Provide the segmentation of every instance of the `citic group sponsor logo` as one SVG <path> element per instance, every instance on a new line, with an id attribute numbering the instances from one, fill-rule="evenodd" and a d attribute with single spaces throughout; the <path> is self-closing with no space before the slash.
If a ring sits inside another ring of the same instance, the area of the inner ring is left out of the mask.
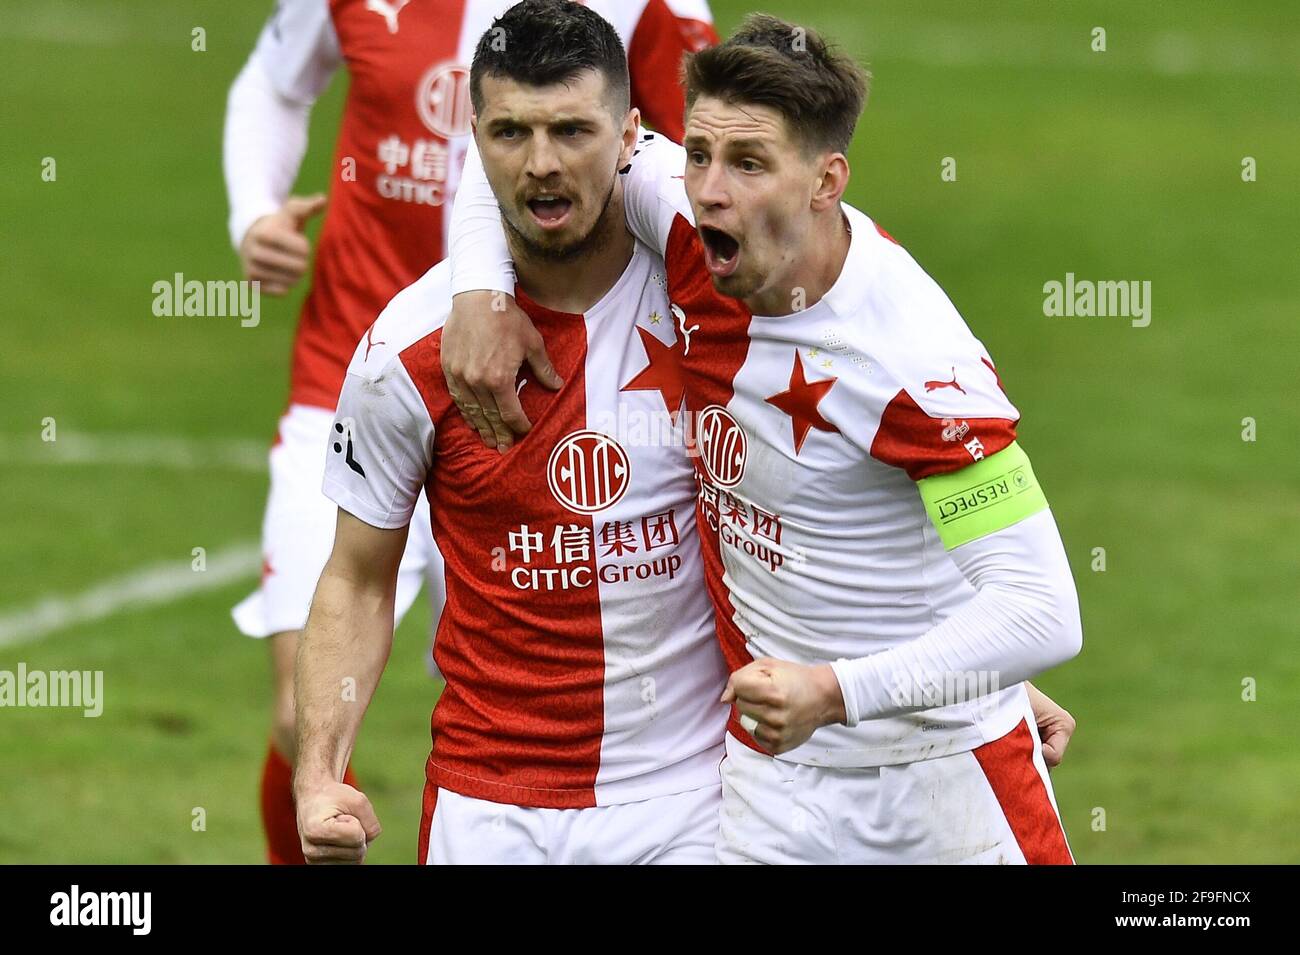
<path id="1" fill-rule="evenodd" d="M 696 437 L 697 451 L 712 482 L 720 487 L 729 488 L 739 484 L 743 477 L 746 462 L 747 440 L 744 430 L 732 415 L 723 406 L 711 405 L 701 411 L 696 420 Z"/>
<path id="2" fill-rule="evenodd" d="M 682 566 L 682 558 L 675 553 L 667 556 L 629 565 L 601 564 L 594 567 L 585 566 L 546 568 L 514 567 L 510 574 L 511 583 L 519 590 L 548 591 L 579 589 L 591 586 L 594 578 L 605 584 L 616 584 L 662 577 L 673 580 Z"/>
<path id="3" fill-rule="evenodd" d="M 421 120 L 429 130 L 448 139 L 469 134 L 470 128 L 471 103 L 469 92 L 469 70 L 462 65 L 444 62 L 434 65 L 421 77 L 416 90 L 416 107 Z"/>
<path id="4" fill-rule="evenodd" d="M 610 507 L 623 497 L 630 482 L 630 466 L 627 454 L 614 438 L 596 431 L 583 430 L 570 433 L 558 442 L 550 455 L 547 466 L 548 485 L 556 500 L 568 510 L 582 514 L 592 514 Z"/>
<path id="5" fill-rule="evenodd" d="M 782 546 L 783 523 L 781 515 L 744 500 L 725 488 L 719 488 L 707 480 L 699 480 L 699 500 L 706 524 L 718 534 L 723 543 L 757 561 L 774 574 L 785 564 L 787 553 L 802 562 L 799 550 L 792 551 Z"/>
<path id="6" fill-rule="evenodd" d="M 578 523 L 537 525 L 523 524 L 507 534 L 507 547 L 494 549 L 493 569 L 508 572 L 511 584 L 519 590 L 550 591 L 587 588 L 596 583 L 617 584 L 661 578 L 675 579 L 683 564 L 683 559 L 676 551 L 681 539 L 674 508 L 666 511 L 622 520 L 596 521 L 594 526 Z"/>

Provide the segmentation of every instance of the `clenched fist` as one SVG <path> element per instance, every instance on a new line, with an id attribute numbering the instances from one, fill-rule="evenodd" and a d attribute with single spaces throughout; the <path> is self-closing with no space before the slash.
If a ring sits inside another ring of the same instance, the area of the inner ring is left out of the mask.
<path id="1" fill-rule="evenodd" d="M 774 754 L 784 753 L 802 744 L 821 726 L 842 722 L 846 719 L 842 692 L 833 670 L 828 664 L 809 666 L 771 658 L 760 658 L 732 673 L 720 701 L 726 703 L 735 703 L 746 726 L 759 744 Z"/>
<path id="2" fill-rule="evenodd" d="M 369 799 L 356 788 L 340 782 L 330 782 L 317 786 L 301 787 L 297 795 L 297 820 L 303 854 L 308 864 L 361 864 L 364 860 L 368 845 L 381 834 L 382 829 Z"/>

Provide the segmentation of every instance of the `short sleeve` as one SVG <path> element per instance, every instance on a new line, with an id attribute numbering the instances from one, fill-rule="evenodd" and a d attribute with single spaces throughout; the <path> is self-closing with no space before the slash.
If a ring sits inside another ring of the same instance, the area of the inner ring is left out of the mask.
<path id="1" fill-rule="evenodd" d="M 987 356 L 975 353 L 947 356 L 947 364 L 934 363 L 932 379 L 921 372 L 907 376 L 885 406 L 870 451 L 876 459 L 903 470 L 915 481 L 959 470 L 1009 447 L 1016 439 L 1019 413 L 997 384 L 997 373 Z"/>
<path id="2" fill-rule="evenodd" d="M 1008 397 L 989 353 L 972 332 L 944 291 L 901 248 L 876 228 L 866 234 L 880 267 L 870 282 L 869 295 L 874 322 L 862 333 L 882 373 L 875 375 L 873 403 L 879 410 L 879 424 L 870 445 L 870 454 L 878 460 L 905 471 L 914 481 L 956 471 L 996 454 L 1014 442 L 1020 414 Z"/>
<path id="3" fill-rule="evenodd" d="M 408 524 L 431 468 L 434 429 L 426 407 L 399 354 L 391 355 L 381 368 L 367 369 L 371 343 L 363 339 L 346 376 L 330 433 L 323 490 L 340 507 L 366 523 L 379 528 L 396 528 Z"/>

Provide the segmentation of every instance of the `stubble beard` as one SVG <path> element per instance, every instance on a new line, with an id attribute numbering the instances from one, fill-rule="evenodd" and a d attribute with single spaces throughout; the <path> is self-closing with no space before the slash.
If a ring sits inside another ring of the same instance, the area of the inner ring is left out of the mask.
<path id="1" fill-rule="evenodd" d="M 508 216 L 502 216 L 510 245 L 515 255 L 537 262 L 572 264 L 595 254 L 612 233 L 614 224 L 610 222 L 610 208 L 617 178 L 610 180 L 610 185 L 599 214 L 591 229 L 584 235 L 564 246 L 553 246 L 539 242 L 521 231 Z"/>

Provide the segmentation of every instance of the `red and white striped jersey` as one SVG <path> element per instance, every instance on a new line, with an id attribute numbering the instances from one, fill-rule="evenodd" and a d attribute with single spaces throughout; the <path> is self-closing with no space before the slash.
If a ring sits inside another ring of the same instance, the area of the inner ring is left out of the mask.
<path id="1" fill-rule="evenodd" d="M 713 289 L 684 187 L 685 151 L 662 137 L 646 134 L 624 180 L 629 223 L 637 237 L 665 252 L 670 302 L 682 337 L 681 358 L 686 399 L 696 444 L 702 546 L 723 651 L 732 670 L 762 655 L 809 664 L 864 657 L 919 638 L 976 594 L 948 554 L 925 510 L 916 481 L 956 471 L 1009 446 L 1020 416 L 1003 391 L 989 355 L 939 287 L 893 239 L 855 208 L 843 206 L 852 234 L 848 259 L 832 288 L 814 306 L 785 316 L 758 316 Z M 894 764 L 965 751 L 1006 735 L 1023 716 L 1023 689 L 1019 683 L 963 703 L 818 729 L 806 744 L 779 758 L 812 764 L 853 766 Z M 752 745 L 750 736 L 733 720 L 731 731 Z"/>
<path id="2" fill-rule="evenodd" d="M 391 297 L 444 257 L 446 220 L 459 179 L 470 129 L 469 69 L 477 42 L 510 0 L 279 0 L 255 50 L 280 94 L 299 103 L 314 101 L 340 66 L 346 66 L 350 82 L 335 154 L 328 207 L 316 252 L 311 288 L 298 323 L 292 362 L 290 402 L 333 408 L 353 344 Z M 682 53 L 717 42 L 706 0 L 591 0 L 586 4 L 614 24 L 628 52 L 633 102 L 657 129 L 680 139 L 685 106 L 677 75 Z"/>
<path id="3" fill-rule="evenodd" d="M 446 564 L 446 602 L 436 638 L 436 660 L 448 683 L 431 719 L 434 742 L 428 770 L 431 784 L 469 796 L 527 806 L 570 808 L 628 802 L 715 784 L 728 710 L 719 703 L 726 673 L 706 592 L 695 524 L 696 487 L 680 414 L 681 395 L 662 259 L 640 243 L 618 283 L 584 316 L 551 311 L 517 296 L 543 336 L 564 387 L 553 393 L 522 377 L 519 395 L 534 428 L 505 456 L 484 447 L 451 402 L 440 365 L 442 326 L 451 306 L 448 262 L 433 269 L 394 299 L 356 348 L 339 401 L 323 489 L 340 507 L 375 527 L 405 526 L 422 489 L 429 499 L 433 533 Z"/>

